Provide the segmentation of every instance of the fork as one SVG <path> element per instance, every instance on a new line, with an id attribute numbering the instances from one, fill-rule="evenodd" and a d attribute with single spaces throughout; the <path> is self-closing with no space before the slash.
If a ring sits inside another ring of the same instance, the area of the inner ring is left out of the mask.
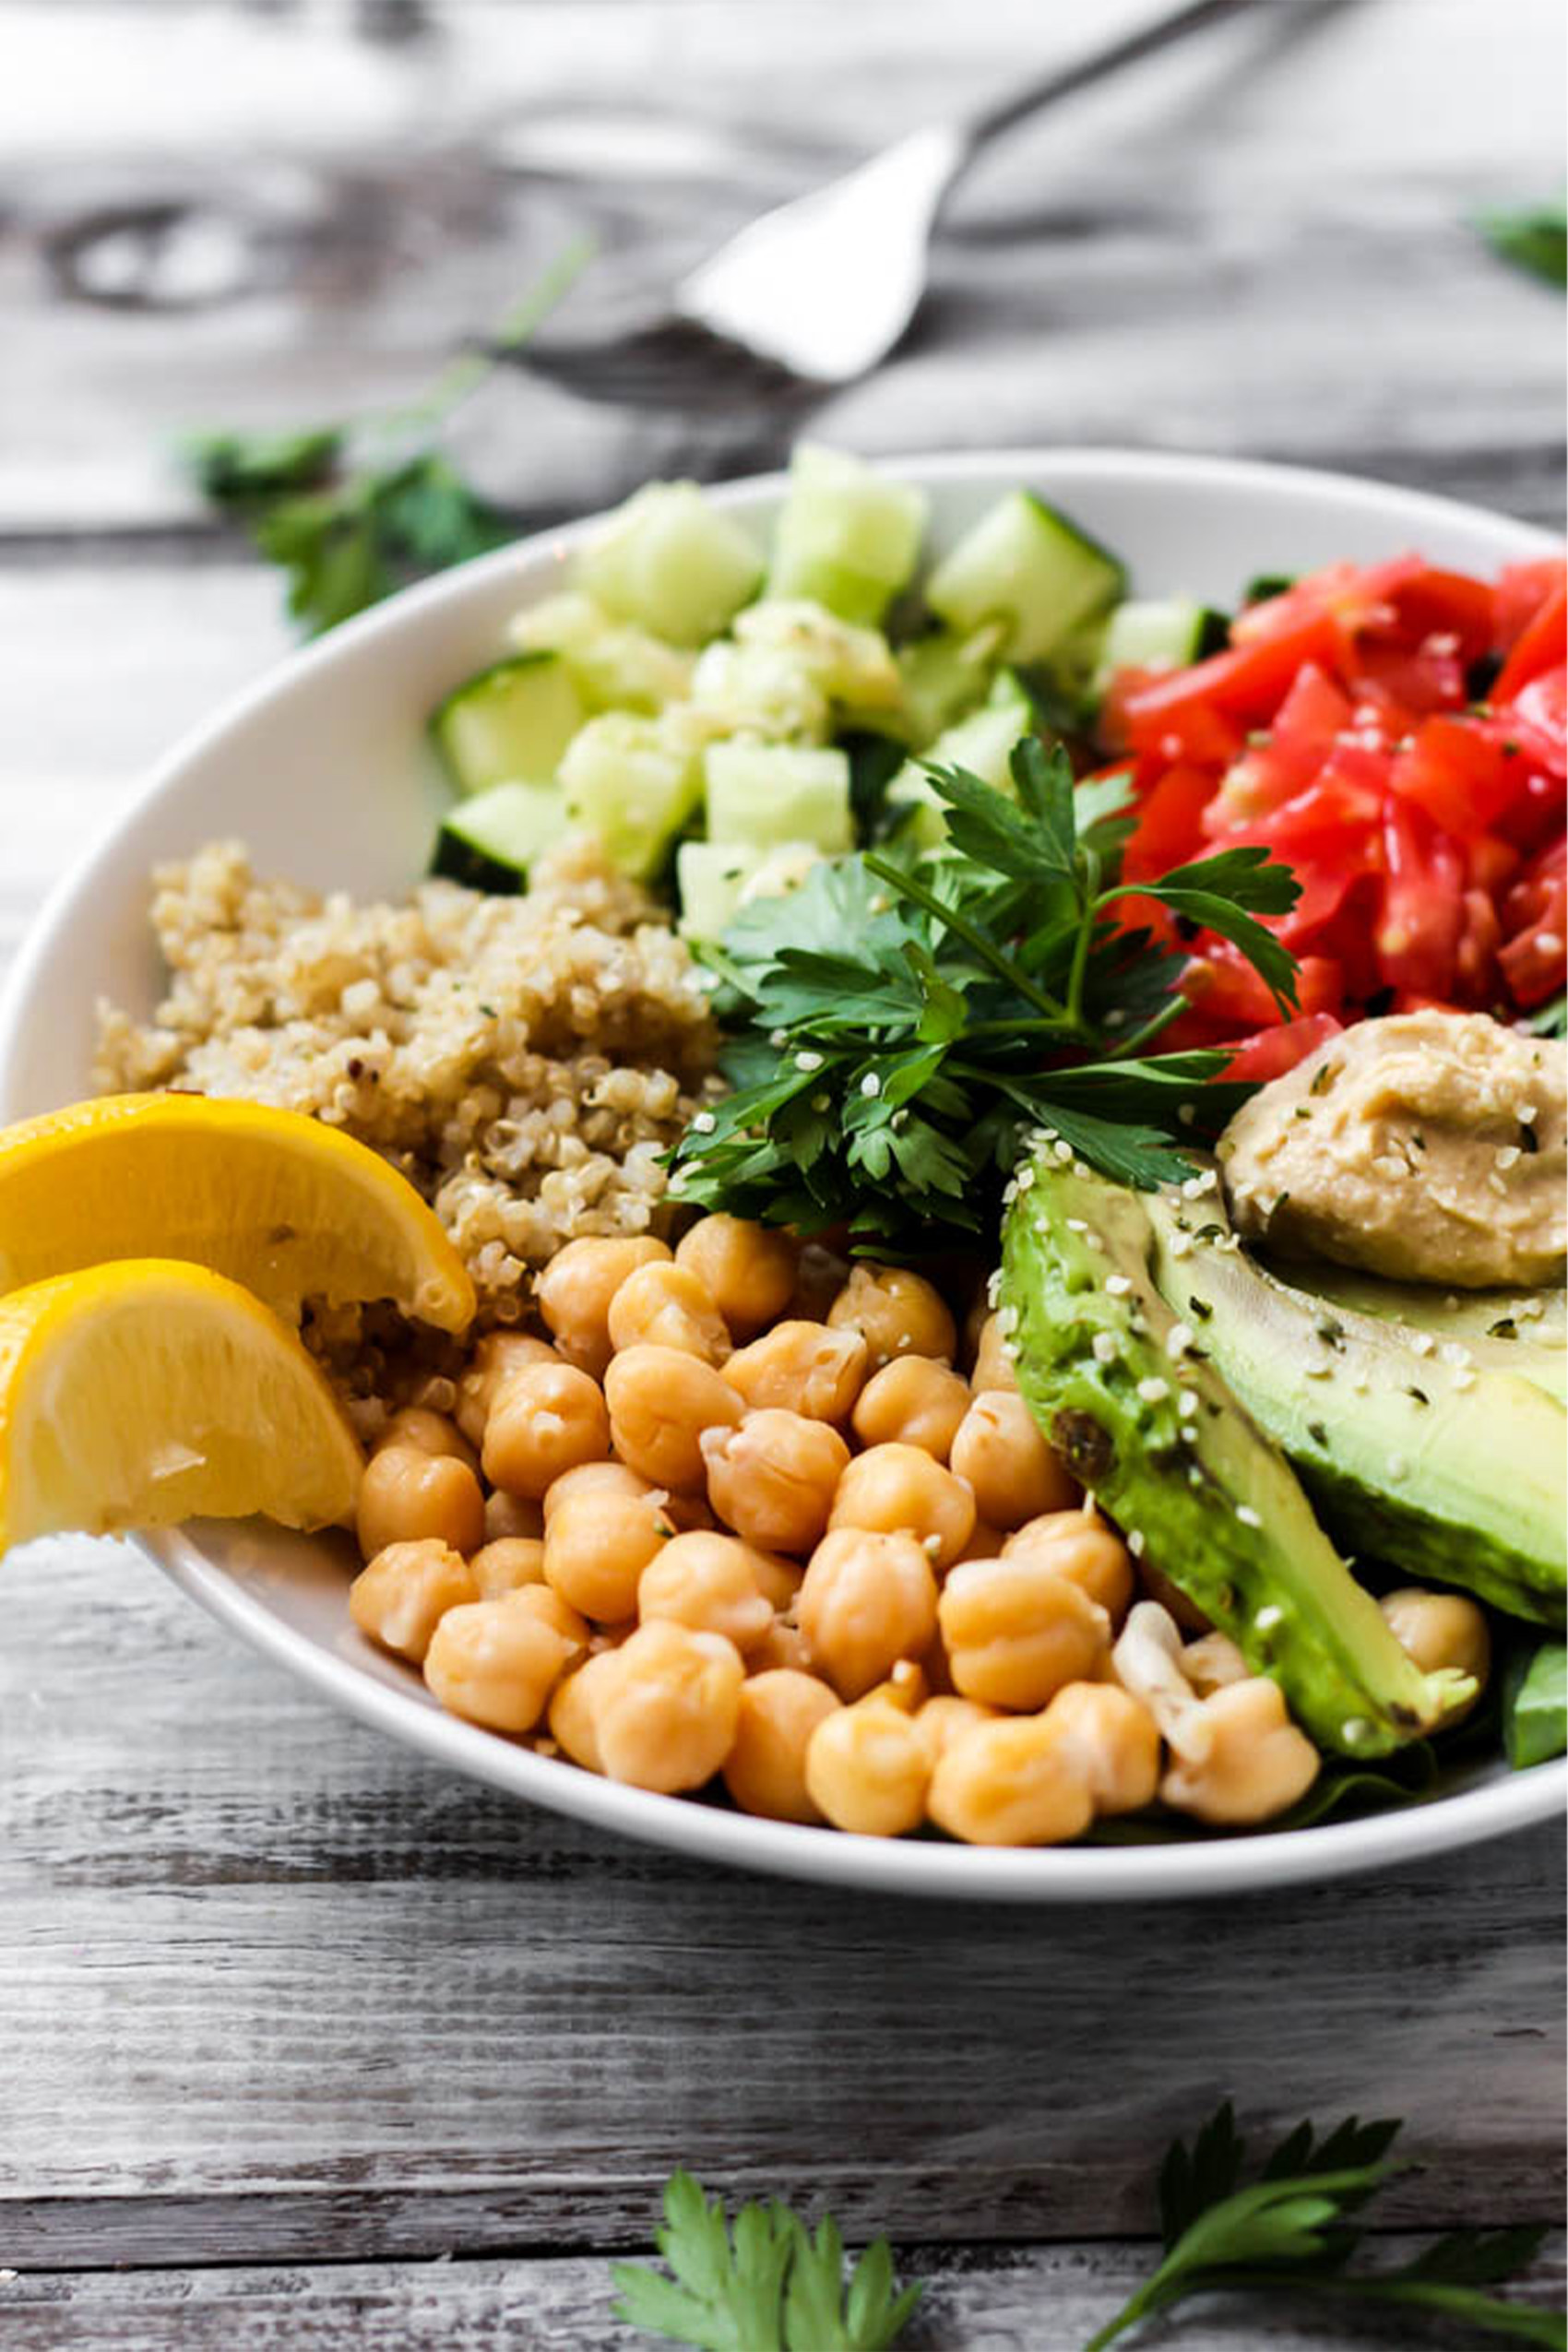
<path id="1" fill-rule="evenodd" d="M 941 207 L 956 181 L 985 146 L 1026 118 L 1207 26 L 1261 5 L 1263 0 L 1191 0 L 1183 6 L 966 117 L 927 125 L 886 148 L 850 172 L 757 218 L 674 287 L 669 310 L 612 339 L 533 341 L 516 354 L 518 363 L 587 398 L 627 405 L 724 408 L 745 397 L 805 398 L 864 375 L 893 350 L 909 325 L 925 290 L 929 242 Z"/>

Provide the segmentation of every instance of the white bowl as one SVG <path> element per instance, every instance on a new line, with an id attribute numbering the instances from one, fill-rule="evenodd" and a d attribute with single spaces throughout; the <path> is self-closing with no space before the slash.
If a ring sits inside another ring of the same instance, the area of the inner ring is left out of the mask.
<path id="1" fill-rule="evenodd" d="M 0 1120 L 47 1109 L 87 1092 L 99 996 L 148 1013 L 161 981 L 148 921 L 148 869 L 219 836 L 244 837 L 262 872 L 363 894 L 401 892 L 422 872 L 443 793 L 425 748 L 424 719 L 444 690 L 500 650 L 510 614 L 556 586 L 581 525 L 517 544 L 394 599 L 296 657 L 180 745 L 45 908 L 0 1001 Z M 1413 1859 L 1549 1818 L 1563 1806 L 1568 1764 L 1510 1774 L 1501 1763 L 1478 1769 L 1419 1808 L 1299 1831 L 1144 1847 L 992 1851 L 926 1840 L 880 1841 L 756 1820 L 711 1805 L 625 1788 L 460 1722 L 438 1709 L 417 1677 L 363 1643 L 346 1616 L 346 1549 L 259 1526 L 205 1524 L 143 1542 L 181 1586 L 247 1641 L 352 1714 L 434 1759 L 558 1811 L 708 1859 L 861 1887 L 952 1897 L 1145 1898 L 1257 1889 Z M 1126 559 L 1142 592 L 1191 591 L 1223 607 L 1251 575 L 1387 556 L 1415 546 L 1441 564 L 1483 572 L 1557 547 L 1542 531 L 1443 500 L 1329 474 L 1158 454 L 1016 451 L 889 462 L 889 471 L 931 490 L 935 543 L 948 542 L 997 493 L 1025 482 L 1059 503 Z M 760 533 L 777 506 L 782 481 L 770 476 L 730 485 L 716 495 Z"/>

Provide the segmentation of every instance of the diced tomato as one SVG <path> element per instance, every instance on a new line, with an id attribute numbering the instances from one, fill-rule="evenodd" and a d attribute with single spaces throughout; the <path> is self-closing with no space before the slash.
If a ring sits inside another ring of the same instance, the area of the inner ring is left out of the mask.
<path id="1" fill-rule="evenodd" d="M 1545 671 L 1562 666 L 1568 658 L 1568 589 L 1560 588 L 1536 613 L 1513 647 L 1491 690 L 1492 704 L 1501 705 L 1513 700 L 1524 686 Z"/>
<path id="2" fill-rule="evenodd" d="M 1474 887 L 1494 896 L 1517 871 L 1520 864 L 1520 853 L 1512 843 L 1496 835 L 1488 833 L 1478 836 L 1466 843 L 1467 862 L 1469 881 Z"/>
<path id="3" fill-rule="evenodd" d="M 1237 645 L 1191 667 L 1146 683 L 1126 696 L 1122 710 L 1132 743 L 1157 749 L 1166 737 L 1175 737 L 1191 754 L 1188 730 L 1195 729 L 1216 711 L 1261 722 L 1270 717 L 1305 661 L 1330 662 L 1335 649 L 1335 630 L 1327 613 L 1310 611 L 1295 630 Z"/>
<path id="4" fill-rule="evenodd" d="M 1289 1016 L 1280 1010 L 1264 981 L 1239 951 L 1227 941 L 1206 943 L 1185 966 L 1180 984 L 1194 1012 L 1207 1027 L 1235 1036 L 1259 1028 L 1278 1026 Z M 1297 973 L 1297 1015 L 1336 1009 L 1342 999 L 1341 969 L 1336 961 L 1314 955 L 1301 957 Z"/>
<path id="5" fill-rule="evenodd" d="M 1378 963 L 1385 986 L 1443 997 L 1450 992 L 1461 924 L 1464 862 L 1455 846 L 1413 806 L 1392 798 L 1384 814 L 1384 844 L 1386 867 L 1376 938 Z"/>
<path id="6" fill-rule="evenodd" d="M 1494 593 L 1485 583 L 1455 571 L 1425 566 L 1393 588 L 1392 599 L 1400 633 L 1410 642 L 1435 654 L 1452 651 L 1465 664 L 1476 659 L 1492 648 L 1496 617 Z M 1442 641 L 1454 639 L 1451 648 Z"/>
<path id="7" fill-rule="evenodd" d="M 1525 790 L 1529 766 L 1516 742 L 1511 747 L 1490 729 L 1453 717 L 1438 716 L 1424 719 L 1408 748 L 1395 759 L 1391 778 L 1393 791 L 1420 809 L 1446 832 L 1461 838 L 1490 827 Z"/>
<path id="8" fill-rule="evenodd" d="M 1149 880 L 1208 850 L 1199 824 L 1204 811 L 1215 793 L 1215 777 L 1209 768 L 1179 764 L 1169 768 L 1140 808 L 1136 833 L 1129 842 L 1123 867 L 1126 880 Z"/>
<path id="9" fill-rule="evenodd" d="M 1455 988 L 1462 1002 L 1481 1006 L 1493 999 L 1502 930 L 1496 908 L 1486 888 L 1473 887 L 1463 892 L 1461 903 L 1461 926 L 1455 956 Z"/>
<path id="10" fill-rule="evenodd" d="M 1229 1081 L 1261 1084 L 1285 1074 L 1332 1038 L 1342 1033 L 1343 1024 L 1330 1013 L 1313 1013 L 1259 1032 L 1239 1048 L 1223 1074 Z"/>
<path id="11" fill-rule="evenodd" d="M 1351 682 L 1358 700 L 1372 703 L 1395 721 L 1404 713 L 1417 715 L 1463 708 L 1467 699 L 1467 667 L 1456 649 L 1439 649 L 1431 639 L 1413 647 L 1393 639 L 1357 645 Z M 1457 640 L 1450 636 L 1446 646 L 1456 648 Z"/>
<path id="12" fill-rule="evenodd" d="M 1561 665 L 1532 677 L 1516 694 L 1507 707 L 1496 713 L 1492 725 L 1501 742 L 1518 742 L 1524 754 L 1550 775 L 1559 778 L 1568 778 L 1568 669 Z"/>
<path id="13" fill-rule="evenodd" d="M 1396 593 L 1429 570 L 1419 556 L 1408 554 L 1372 567 L 1341 563 L 1306 576 L 1279 596 L 1247 608 L 1232 624 L 1232 642 L 1244 647 L 1273 639 L 1289 640 L 1313 620 L 1328 620 L 1336 648 L 1348 648 L 1363 630 L 1397 623 Z"/>
<path id="14" fill-rule="evenodd" d="M 1543 605 L 1563 589 L 1568 568 L 1562 558 L 1544 558 L 1504 567 L 1493 590 L 1494 625 L 1492 650 L 1504 656 L 1508 653 Z"/>
<path id="15" fill-rule="evenodd" d="M 1504 897 L 1502 912 L 1507 941 L 1497 958 L 1515 1004 L 1529 1009 L 1563 989 L 1568 960 L 1568 846 L 1560 839 L 1534 862 L 1530 871 L 1513 885 Z"/>

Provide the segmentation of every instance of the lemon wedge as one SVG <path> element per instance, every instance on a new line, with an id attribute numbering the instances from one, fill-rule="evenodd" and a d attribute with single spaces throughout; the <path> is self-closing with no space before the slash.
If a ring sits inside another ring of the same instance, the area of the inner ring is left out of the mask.
<path id="1" fill-rule="evenodd" d="M 98 1098 L 0 1131 L 0 1292 L 104 1261 L 148 1256 L 190 1260 L 238 1281 L 291 1319 L 306 1298 L 339 1304 L 385 1300 L 445 1331 L 464 1330 L 475 1312 L 473 1284 L 434 1215 L 406 1179 L 373 1149 L 309 1116 L 240 1100 L 152 1093 Z"/>
<path id="2" fill-rule="evenodd" d="M 239 1517 L 260 1512 L 290 1526 L 314 1528 L 349 1520 L 354 1511 L 362 1463 L 360 1450 L 320 1370 L 294 1334 L 245 1289 L 223 1277 L 184 1262 L 138 1258 L 30 1284 L 0 1301 L 0 1551 L 40 1535 L 69 1529 L 99 1534 L 168 1525 L 196 1515 Z"/>

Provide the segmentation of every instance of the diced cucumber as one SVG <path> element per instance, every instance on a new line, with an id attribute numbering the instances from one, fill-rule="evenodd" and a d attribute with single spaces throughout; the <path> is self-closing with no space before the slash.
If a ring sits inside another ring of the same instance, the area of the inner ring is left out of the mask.
<path id="1" fill-rule="evenodd" d="M 896 658 L 903 683 L 904 731 L 915 748 L 921 748 L 980 703 L 990 686 L 1001 629 L 994 629 L 963 636 L 939 628 L 901 647 Z"/>
<path id="2" fill-rule="evenodd" d="M 514 894 L 525 888 L 534 861 L 564 834 L 567 823 L 564 797 L 555 785 L 519 780 L 499 783 L 461 802 L 442 822 L 434 849 L 431 872 L 493 895 Z"/>
<path id="3" fill-rule="evenodd" d="M 834 705 L 867 712 L 896 708 L 902 696 L 902 680 L 889 644 L 879 629 L 849 623 L 811 599 L 767 597 L 738 614 L 732 630 L 736 642 L 749 649 L 764 647 L 798 668 Z"/>
<path id="4" fill-rule="evenodd" d="M 855 457 L 810 444 L 800 444 L 791 461 L 790 489 L 777 526 L 766 592 L 771 597 L 808 597 L 852 623 L 875 623 L 914 573 L 929 505 L 924 492 L 891 481 Z"/>
<path id="5" fill-rule="evenodd" d="M 1042 659 L 1088 619 L 1121 598 L 1125 577 L 1120 562 L 1063 516 L 1028 492 L 1010 493 L 988 510 L 933 570 L 926 585 L 926 601 L 937 616 L 959 631 L 974 630 L 990 619 L 1005 623 L 1004 658 L 1018 662 Z"/>
<path id="6" fill-rule="evenodd" d="M 689 747 L 657 719 L 630 713 L 607 713 L 590 719 L 573 739 L 560 765 L 559 780 L 570 822 L 598 834 L 613 863 L 635 879 L 650 880 L 665 862 L 671 843 L 700 803 L 702 785 L 700 764 Z"/>
<path id="7" fill-rule="evenodd" d="M 719 633 L 757 588 L 764 564 L 755 543 L 738 522 L 708 503 L 695 482 L 651 482 L 632 495 L 577 556 L 576 582 L 611 612 L 677 645 L 695 647 Z"/>
<path id="8" fill-rule="evenodd" d="M 1126 600 L 1112 611 L 1102 637 L 1093 680 L 1094 696 L 1100 696 L 1115 673 L 1124 668 L 1160 670 L 1183 667 L 1206 656 L 1227 641 L 1228 617 L 1191 598 L 1161 600 Z"/>
<path id="9" fill-rule="evenodd" d="M 585 706 L 565 663 L 552 651 L 529 651 L 500 660 L 463 681 L 439 704 L 430 721 L 431 733 L 447 770 L 461 792 L 477 793 L 503 781 L 552 782 L 561 756 L 586 717 Z"/>
<path id="10" fill-rule="evenodd" d="M 821 854 L 811 842 L 784 842 L 763 853 L 753 844 L 693 840 L 681 843 L 676 854 L 676 874 L 682 911 L 679 928 L 689 939 L 719 940 L 742 904 L 758 897 L 782 896 L 797 887 Z"/>
<path id="11" fill-rule="evenodd" d="M 908 810 L 899 833 L 921 849 L 939 849 L 947 837 L 944 809 L 924 767 L 927 761 L 944 766 L 960 766 L 1000 791 L 1012 795 L 1011 753 L 1021 737 L 1035 731 L 1035 708 L 1021 682 L 1011 671 L 999 672 L 986 703 L 939 735 L 918 758 L 908 761 L 888 789 L 886 804 L 890 816 Z"/>
<path id="12" fill-rule="evenodd" d="M 508 631 L 515 644 L 524 649 L 546 648 L 560 653 L 590 710 L 618 708 L 654 713 L 689 694 L 694 658 L 690 652 L 669 644 L 632 624 L 612 618 L 590 595 L 566 589 L 517 613 Z"/>
<path id="13" fill-rule="evenodd" d="M 708 839 L 769 849 L 784 842 L 809 842 L 821 853 L 845 852 L 853 847 L 849 761 L 844 751 L 792 744 L 769 744 L 737 739 L 710 744 L 705 761 Z"/>

